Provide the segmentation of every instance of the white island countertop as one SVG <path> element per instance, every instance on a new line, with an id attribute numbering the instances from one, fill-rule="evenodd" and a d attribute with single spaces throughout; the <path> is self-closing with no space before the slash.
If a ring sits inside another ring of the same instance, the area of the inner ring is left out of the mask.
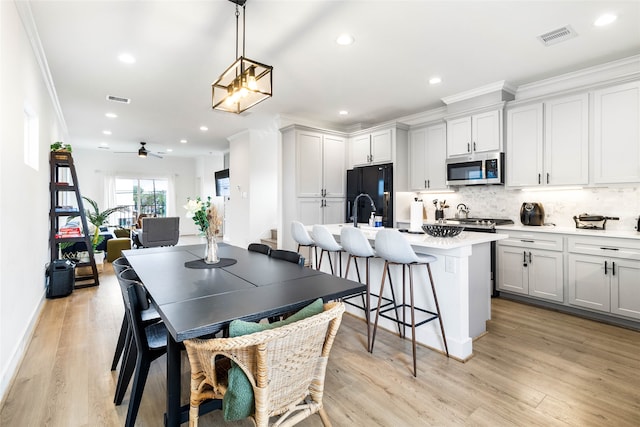
<path id="1" fill-rule="evenodd" d="M 401 233 L 415 249 L 436 249 L 441 250 L 456 249 L 470 246 L 509 238 L 507 234 L 493 233 L 486 233 L 462 231 L 458 236 L 452 237 L 433 237 L 426 234 Z M 375 241 L 376 232 L 384 228 L 378 228 L 363 224 L 357 225 L 371 241 Z M 333 235 L 339 236 L 342 227 L 354 227 L 350 222 L 343 224 L 331 224 L 326 226 Z"/>

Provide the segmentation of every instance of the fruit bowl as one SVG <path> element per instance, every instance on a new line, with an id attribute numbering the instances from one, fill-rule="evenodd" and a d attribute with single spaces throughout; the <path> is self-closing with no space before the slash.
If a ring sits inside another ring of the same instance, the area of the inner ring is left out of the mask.
<path id="1" fill-rule="evenodd" d="M 441 224 L 423 224 L 422 229 L 429 235 L 435 237 L 453 237 L 458 235 L 464 230 L 464 226 Z"/>

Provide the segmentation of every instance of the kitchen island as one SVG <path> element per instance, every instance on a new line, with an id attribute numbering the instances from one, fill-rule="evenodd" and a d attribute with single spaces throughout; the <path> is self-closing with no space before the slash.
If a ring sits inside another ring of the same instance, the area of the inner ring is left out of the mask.
<path id="1" fill-rule="evenodd" d="M 463 231 L 459 236 L 446 238 L 437 238 L 422 234 L 403 233 L 416 253 L 434 255 L 438 259 L 431 266 L 450 356 L 462 361 L 469 359 L 473 353 L 473 339 L 480 336 L 486 332 L 486 322 L 491 317 L 491 273 L 490 268 L 491 242 L 507 238 L 506 234 L 467 232 Z M 435 308 L 431 294 L 428 276 L 425 268 L 415 268 L 414 273 L 414 283 L 416 307 Z M 416 328 L 416 340 L 425 346 L 444 352 L 444 346 L 437 320 Z M 377 294 L 379 290 L 384 261 L 375 258 L 371 263 L 371 292 Z M 396 267 L 391 272 L 396 298 L 402 298 L 402 278 L 401 269 Z M 358 225 L 375 248 L 375 235 L 379 229 L 362 224 Z M 352 223 L 326 225 L 339 242 L 342 227 L 353 227 Z M 397 333 L 397 326 L 393 321 L 381 317 L 378 326 Z M 348 306 L 347 311 L 364 319 L 364 311 L 352 306 Z M 351 265 L 348 279 L 357 280 L 356 269 Z M 329 265 L 325 257 L 322 266 L 323 271 L 329 271 Z M 391 297 L 388 284 L 386 284 L 384 296 Z M 343 254 L 343 270 L 346 269 L 347 254 Z M 362 263 L 361 276 L 364 282 L 364 265 Z M 372 298 L 371 304 L 377 304 L 377 298 Z M 411 331 L 407 328 L 407 336 L 410 340 Z M 372 313 L 372 322 L 376 315 Z"/>

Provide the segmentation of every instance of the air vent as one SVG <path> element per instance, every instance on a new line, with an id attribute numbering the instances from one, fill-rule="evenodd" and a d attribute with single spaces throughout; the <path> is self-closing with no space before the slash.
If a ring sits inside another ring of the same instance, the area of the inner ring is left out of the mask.
<path id="1" fill-rule="evenodd" d="M 562 42 L 577 36 L 577 34 L 571 26 L 566 26 L 561 28 L 548 32 L 537 37 L 545 46 L 548 46 Z"/>
<path id="2" fill-rule="evenodd" d="M 131 101 L 131 100 L 127 98 L 119 97 L 108 95 L 107 98 L 107 100 L 123 103 L 129 104 Z"/>

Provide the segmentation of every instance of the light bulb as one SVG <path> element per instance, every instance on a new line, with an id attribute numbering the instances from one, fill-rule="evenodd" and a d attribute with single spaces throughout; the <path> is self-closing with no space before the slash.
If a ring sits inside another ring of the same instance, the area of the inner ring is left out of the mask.
<path id="1" fill-rule="evenodd" d="M 249 89 L 254 90 L 258 89 L 257 88 L 257 82 L 255 76 L 255 67 L 250 67 L 247 72 L 248 74 L 248 85 Z"/>

